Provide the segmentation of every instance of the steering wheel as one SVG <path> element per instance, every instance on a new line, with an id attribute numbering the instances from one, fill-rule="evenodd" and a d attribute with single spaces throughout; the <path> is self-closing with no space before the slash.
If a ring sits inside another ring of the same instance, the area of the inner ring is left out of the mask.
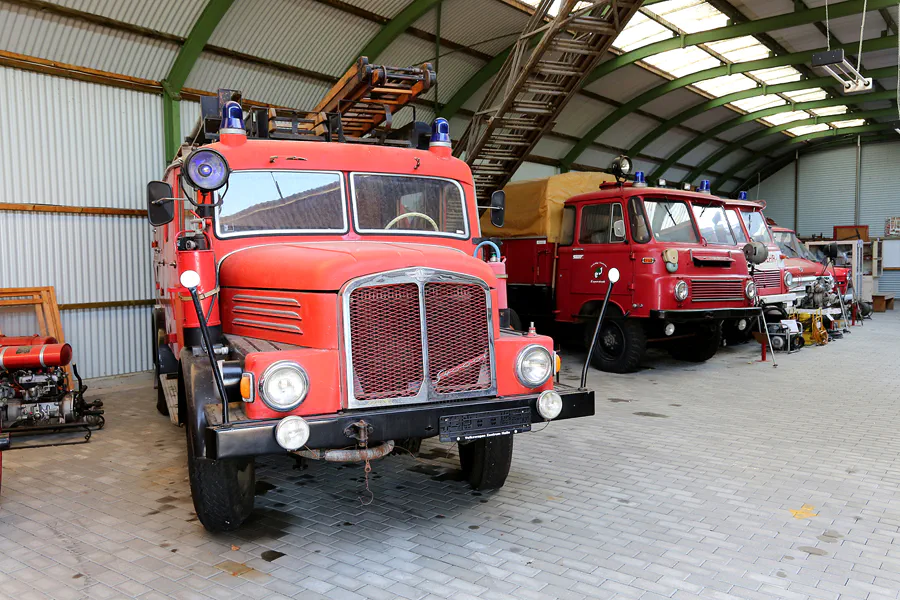
<path id="1" fill-rule="evenodd" d="M 426 214 L 418 212 L 409 212 L 397 216 L 384 226 L 385 229 L 389 229 L 398 223 L 401 219 L 409 217 L 418 217 L 427 221 L 432 227 L 435 232 L 439 232 L 440 230 L 437 224 L 431 217 Z"/>

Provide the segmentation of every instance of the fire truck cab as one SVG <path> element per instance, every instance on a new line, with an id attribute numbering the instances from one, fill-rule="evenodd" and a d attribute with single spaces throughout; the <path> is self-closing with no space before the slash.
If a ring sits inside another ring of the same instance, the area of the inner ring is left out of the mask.
<path id="1" fill-rule="evenodd" d="M 784 254 L 786 267 L 793 275 L 792 291 L 803 293 L 808 285 L 814 284 L 819 277 L 832 277 L 841 293 L 847 296 L 850 284 L 850 269 L 846 267 L 828 267 L 818 260 L 817 256 L 798 238 L 795 231 L 782 227 L 774 226 L 772 230 L 774 239 Z M 853 299 L 847 297 L 848 301 Z"/>
<path id="2" fill-rule="evenodd" d="M 646 187 L 639 172 L 636 184 L 605 180 L 590 191 L 566 199 L 559 214 L 559 235 L 555 238 L 527 236 L 513 237 L 495 228 L 482 227 L 501 238 L 508 266 L 510 305 L 521 320 L 551 319 L 560 323 L 595 324 L 609 284 L 607 274 L 613 267 L 621 272 L 621 280 L 612 290 L 608 317 L 604 321 L 591 357 L 596 367 L 606 371 L 629 372 L 638 369 L 648 343 L 664 344 L 675 358 L 698 362 L 710 359 L 720 346 L 723 320 L 747 320 L 755 315 L 756 286 L 750 278 L 744 253 L 734 248 L 722 200 L 705 193 Z M 506 189 L 510 210 L 517 210 L 530 202 L 511 184 Z M 584 327 L 586 344 L 591 339 L 594 327 Z M 586 173 L 558 175 L 584 179 Z M 529 181 L 518 184 L 527 189 Z"/>
<path id="3" fill-rule="evenodd" d="M 328 115 L 324 134 L 315 128 L 317 114 L 303 131 L 304 120 L 288 115 L 286 128 L 268 123 L 264 108 L 247 116 L 237 102 L 220 102 L 222 118 L 202 117 L 219 131 L 210 143 L 184 145 L 162 180 L 148 184 L 149 217 L 155 228 L 152 244 L 157 302 L 152 323 L 159 388 L 158 409 L 186 429 L 191 492 L 199 519 L 209 531 L 233 530 L 245 520 L 254 506 L 254 456 L 285 453 L 332 462 L 370 461 L 402 448 L 414 452 L 425 437 L 458 444 L 462 469 L 475 489 L 501 487 L 509 473 L 514 434 L 530 431 L 532 423 L 594 415 L 593 391 L 553 385 L 559 363 L 551 338 L 501 327 L 507 311 L 502 286 L 502 263 L 477 258 L 482 247 L 472 176 L 467 164 L 451 156 L 448 122 L 437 119 L 430 137 L 383 141 L 352 137 L 338 129 L 342 114 Z M 495 214 L 502 220 L 502 192 L 495 200 Z M 381 94 L 391 82 L 380 81 Z"/>

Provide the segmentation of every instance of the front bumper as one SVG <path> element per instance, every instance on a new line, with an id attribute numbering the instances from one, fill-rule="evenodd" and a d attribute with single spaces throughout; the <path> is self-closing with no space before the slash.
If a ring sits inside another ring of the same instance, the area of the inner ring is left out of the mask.
<path id="1" fill-rule="evenodd" d="M 306 447 L 312 449 L 344 448 L 355 444 L 355 440 L 346 436 L 344 432 L 349 426 L 362 420 L 371 426 L 370 443 L 409 438 L 424 438 L 438 436 L 440 417 L 486 411 L 530 407 L 532 424 L 545 421 L 537 411 L 536 404 L 539 393 L 520 396 L 501 398 L 481 398 L 456 402 L 397 406 L 388 408 L 348 411 L 333 415 L 305 418 L 310 428 L 310 437 Z M 286 453 L 275 441 L 274 429 L 280 419 L 258 420 L 240 420 L 242 413 L 238 404 L 229 410 L 233 421 L 221 425 L 221 406 L 207 406 L 208 425 L 205 432 L 207 459 L 222 459 Z M 558 385 L 555 389 L 561 395 L 563 402 L 562 412 L 554 421 L 595 415 L 594 391 Z"/>
<path id="2" fill-rule="evenodd" d="M 797 295 L 794 293 L 786 293 L 784 294 L 777 294 L 763 295 L 759 296 L 760 302 L 765 305 L 780 304 L 791 304 L 797 300 Z"/>
<path id="3" fill-rule="evenodd" d="M 712 320 L 746 318 L 758 316 L 760 308 L 754 307 L 738 308 L 700 309 L 670 310 L 654 310 L 650 311 L 650 318 L 668 321 L 675 323 L 680 323 L 699 322 Z"/>

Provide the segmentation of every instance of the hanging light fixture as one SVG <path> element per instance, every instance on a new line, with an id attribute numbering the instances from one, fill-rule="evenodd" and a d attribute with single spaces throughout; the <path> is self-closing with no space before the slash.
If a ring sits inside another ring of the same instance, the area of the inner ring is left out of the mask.
<path id="1" fill-rule="evenodd" d="M 853 93 L 872 90 L 872 78 L 866 78 L 846 57 L 843 49 L 834 50 L 820 52 L 812 54 L 812 66 L 822 68 L 836 80 L 840 83 L 845 93 Z"/>

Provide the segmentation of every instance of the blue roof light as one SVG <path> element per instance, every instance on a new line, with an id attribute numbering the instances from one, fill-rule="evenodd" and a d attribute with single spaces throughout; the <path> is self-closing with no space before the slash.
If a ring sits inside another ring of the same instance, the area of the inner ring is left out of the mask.
<path id="1" fill-rule="evenodd" d="M 239 103 L 234 101 L 227 101 L 223 107 L 220 131 L 227 133 L 244 133 L 243 111 Z"/>
<path id="2" fill-rule="evenodd" d="M 711 192 L 710 187 L 710 181 L 708 180 L 701 180 L 700 187 L 699 185 L 698 191 L 701 193 L 707 193 L 707 194 Z"/>
<path id="3" fill-rule="evenodd" d="M 739 200 L 746 200 L 748 199 L 748 195 L 746 191 L 740 191 L 738 197 Z"/>
<path id="4" fill-rule="evenodd" d="M 445 118 L 439 117 L 433 121 L 432 128 L 432 133 L 429 146 L 434 146 L 451 147 L 451 140 L 448 121 Z"/>

